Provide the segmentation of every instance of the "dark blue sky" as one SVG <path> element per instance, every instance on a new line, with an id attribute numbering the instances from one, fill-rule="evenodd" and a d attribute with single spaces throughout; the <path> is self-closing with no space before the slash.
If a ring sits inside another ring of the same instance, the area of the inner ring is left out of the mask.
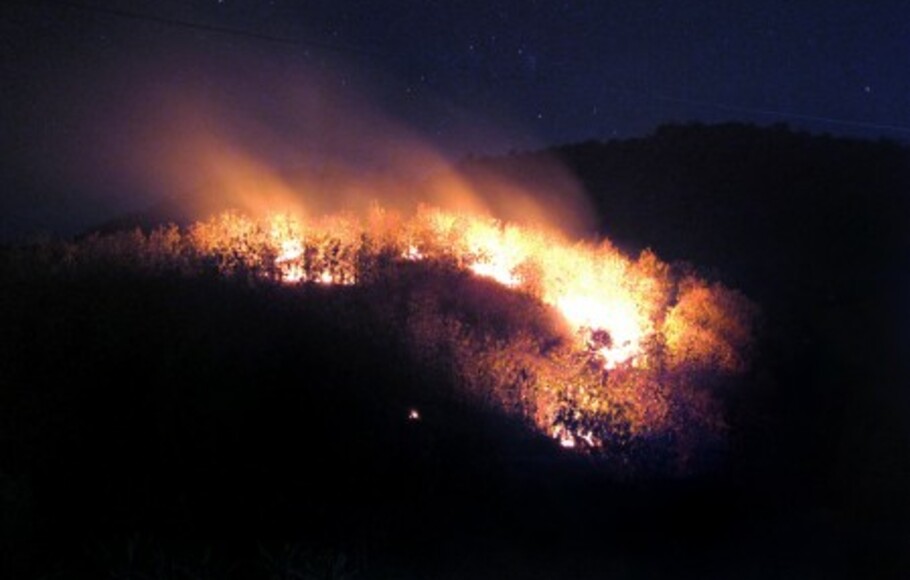
<path id="1" fill-rule="evenodd" d="M 348 83 L 388 115 L 427 136 L 448 152 L 494 151 L 584 140 L 642 136 L 664 122 L 737 120 L 765 124 L 783 122 L 812 132 L 906 140 L 910 132 L 910 7 L 906 2 L 883 0 L 869 3 L 790 1 L 738 2 L 625 1 L 557 2 L 533 1 L 414 1 L 89 0 L 73 2 L 33 0 L 0 8 L 0 127 L 2 134 L 0 228 L 7 237 L 42 229 L 66 231 L 120 209 L 104 191 L 105 187 L 129 188 L 117 166 L 122 152 L 141 139 L 143 114 L 136 104 L 151 86 L 190 83 L 208 87 L 236 110 L 255 102 L 267 108 L 280 98 L 263 78 L 293 78 L 302 69 L 322 70 L 343 95 Z M 497 127 L 496 136 L 464 129 L 474 119 L 480 125 Z M 144 105 L 161 113 L 164 106 L 149 101 Z M 238 64 L 225 76 L 225 62 Z M 146 183 L 134 188 L 148 195 Z"/>
<path id="2" fill-rule="evenodd" d="M 910 135 L 910 9 L 905 2 L 707 1 L 593 1 L 589 2 L 515 1 L 276 1 L 213 0 L 207 1 L 143 1 L 106 3 L 132 12 L 251 31 L 312 44 L 310 58 L 319 60 L 318 44 L 336 46 L 350 62 L 396 79 L 416 93 L 440 94 L 466 108 L 497 113 L 508 109 L 533 132 L 550 141 L 640 134 L 665 121 L 704 119 L 786 120 L 818 131 L 899 137 Z M 64 18 L 80 22 L 86 43 L 108 26 L 132 28 L 134 33 L 175 37 L 177 30 L 70 14 Z M 240 50 L 242 41 L 199 32 L 180 31 L 206 44 L 231 44 Z M 61 19 L 66 10 L 52 10 Z"/>

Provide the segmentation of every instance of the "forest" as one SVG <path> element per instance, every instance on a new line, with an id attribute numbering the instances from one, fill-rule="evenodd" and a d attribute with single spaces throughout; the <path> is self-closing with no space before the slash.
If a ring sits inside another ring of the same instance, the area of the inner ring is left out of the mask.
<path id="1" fill-rule="evenodd" d="M 642 348 L 648 364 L 592 369 L 593 354 L 572 348 L 546 299 L 545 274 L 535 273 L 543 290 L 517 291 L 464 267 L 455 254 L 415 262 L 418 250 L 356 235 L 299 248 L 300 270 L 290 270 L 277 248 L 259 243 L 255 226 L 222 246 L 217 219 L 193 225 L 166 204 L 106 224 L 75 238 L 6 246 L 0 249 L 0 568 L 3 577 L 222 578 L 428 578 L 897 577 L 908 568 L 910 462 L 908 334 L 910 150 L 900 144 L 811 135 L 777 125 L 665 125 L 646 138 L 582 143 L 462 161 L 464 174 L 497 171 L 529 185 L 545 179 L 534 171 L 554 155 L 577 177 L 591 201 L 596 234 L 613 242 L 595 254 L 621 260 L 624 276 L 665 281 L 654 319 L 696 321 L 698 333 L 662 331 Z M 567 368 L 573 380 L 549 400 L 539 384 L 560 383 Z M 592 332 L 591 351 L 616 346 Z M 594 392 L 597 405 L 579 402 Z"/>

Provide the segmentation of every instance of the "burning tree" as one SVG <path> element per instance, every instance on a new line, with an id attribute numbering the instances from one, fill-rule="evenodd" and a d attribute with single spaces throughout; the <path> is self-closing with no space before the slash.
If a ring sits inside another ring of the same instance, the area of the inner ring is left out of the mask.
<path id="1" fill-rule="evenodd" d="M 376 207 L 365 217 L 335 216 L 306 220 L 282 213 L 257 220 L 236 212 L 224 213 L 181 230 L 169 225 L 146 235 L 136 232 L 86 240 L 71 246 L 67 255 L 77 263 L 101 254 L 145 266 L 170 264 L 185 272 L 208 265 L 225 276 L 243 276 L 254 282 L 322 286 L 384 284 L 384 293 L 405 293 L 403 312 L 389 315 L 389 323 L 401 328 L 418 359 L 448 361 L 466 392 L 522 417 L 565 447 L 607 451 L 631 441 L 682 433 L 694 426 L 714 428 L 722 424 L 717 405 L 703 385 L 719 377 L 744 372 L 748 366 L 755 307 L 739 293 L 691 274 L 680 274 L 648 250 L 633 260 L 605 241 L 598 244 L 574 242 L 549 229 L 501 222 L 489 217 L 423 207 L 408 218 Z"/>

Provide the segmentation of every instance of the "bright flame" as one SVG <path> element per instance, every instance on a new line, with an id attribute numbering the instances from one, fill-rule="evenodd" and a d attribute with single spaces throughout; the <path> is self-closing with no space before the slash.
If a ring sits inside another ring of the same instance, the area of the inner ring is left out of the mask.
<path id="1" fill-rule="evenodd" d="M 416 261 L 423 260 L 424 256 L 417 247 L 412 244 L 407 246 L 407 249 L 400 255 L 406 260 L 412 261 Z"/>
<path id="2" fill-rule="evenodd" d="M 580 343 L 601 359 L 604 367 L 609 370 L 640 357 L 642 341 L 655 331 L 648 315 L 652 309 L 639 289 L 645 287 L 630 260 L 608 245 L 571 244 L 560 235 L 546 230 L 502 223 L 489 217 L 458 214 L 423 208 L 405 228 L 422 244 L 393 240 L 401 249 L 396 253 L 409 262 L 445 256 L 453 257 L 465 269 L 510 288 L 524 290 L 560 312 Z M 325 285 L 355 283 L 356 241 L 365 233 L 361 224 L 355 221 L 334 219 L 305 225 L 287 214 L 277 214 L 267 218 L 268 232 L 264 244 L 274 255 L 274 266 L 281 281 L 288 283 L 313 282 Z M 235 253 L 245 248 L 244 259 L 251 264 L 260 264 L 264 259 L 256 250 L 257 225 L 238 216 L 222 217 L 219 226 L 203 236 L 205 248 L 230 248 Z M 306 255 L 307 244 L 315 246 L 311 256 Z"/>
<path id="3" fill-rule="evenodd" d="M 610 344 L 601 344 L 593 350 L 601 357 L 606 368 L 611 369 L 641 354 L 641 341 L 654 330 L 648 319 L 649 308 L 634 290 L 642 285 L 636 280 L 631 261 L 609 246 L 598 248 L 582 244 L 571 244 L 559 235 L 543 229 L 524 228 L 483 217 L 455 216 L 447 213 L 431 211 L 429 223 L 438 245 L 443 245 L 443 251 L 452 252 L 465 267 L 476 274 L 494 280 L 507 287 L 528 290 L 546 304 L 556 308 L 583 341 L 593 333 L 608 337 Z"/>

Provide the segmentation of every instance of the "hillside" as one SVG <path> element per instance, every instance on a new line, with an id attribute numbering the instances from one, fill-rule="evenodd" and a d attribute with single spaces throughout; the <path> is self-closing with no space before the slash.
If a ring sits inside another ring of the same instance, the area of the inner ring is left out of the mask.
<path id="1" fill-rule="evenodd" d="M 757 365 L 767 383 L 742 410 L 744 423 L 750 422 L 770 438 L 759 445 L 793 470 L 798 479 L 811 478 L 820 487 L 852 496 L 860 488 L 878 483 L 904 488 L 907 481 L 890 479 L 896 469 L 906 473 L 908 459 L 906 417 L 910 410 L 907 362 L 903 347 L 910 318 L 906 303 L 910 282 L 905 264 L 910 263 L 910 239 L 905 228 L 910 219 L 910 150 L 893 142 L 843 139 L 792 132 L 784 126 L 761 128 L 749 125 L 665 125 L 648 138 L 561 146 L 545 152 L 515 154 L 505 159 L 483 159 L 471 163 L 504 167 L 516 178 L 534 180 L 533 167 L 537 156 L 556 154 L 580 179 L 595 205 L 600 232 L 631 251 L 650 246 L 664 259 L 689 261 L 743 292 L 762 306 L 765 327 L 764 362 Z M 879 491 L 865 490 L 873 498 Z"/>
<path id="2" fill-rule="evenodd" d="M 649 246 L 663 259 L 740 290 L 762 309 L 751 370 L 712 386 L 723 409 L 723 438 L 694 448 L 692 461 L 681 462 L 672 437 L 653 439 L 596 456 L 565 451 L 482 390 L 468 392 L 460 342 L 414 342 L 415 335 L 469 337 L 499 355 L 497 336 L 531 336 L 535 353 L 553 351 L 552 322 L 538 301 L 441 264 L 401 263 L 371 282 L 354 286 L 284 285 L 219 274 L 212 264 L 189 275 L 178 266 L 139 267 L 117 251 L 73 262 L 66 243 L 4 249 L 0 263 L 0 441 L 1 573 L 6 577 L 289 578 L 306 574 L 330 578 L 627 577 L 900 577 L 907 569 L 910 473 L 908 366 L 900 347 L 907 328 L 908 201 L 910 152 L 896 144 L 817 137 L 772 127 L 730 126 L 666 126 L 645 139 L 561 146 L 552 150 L 465 161 L 465 172 L 496 170 L 534 181 L 537 159 L 555 154 L 577 174 L 594 205 L 599 232 L 633 255 Z M 169 210 L 160 208 L 104 229 L 159 223 Z"/>

